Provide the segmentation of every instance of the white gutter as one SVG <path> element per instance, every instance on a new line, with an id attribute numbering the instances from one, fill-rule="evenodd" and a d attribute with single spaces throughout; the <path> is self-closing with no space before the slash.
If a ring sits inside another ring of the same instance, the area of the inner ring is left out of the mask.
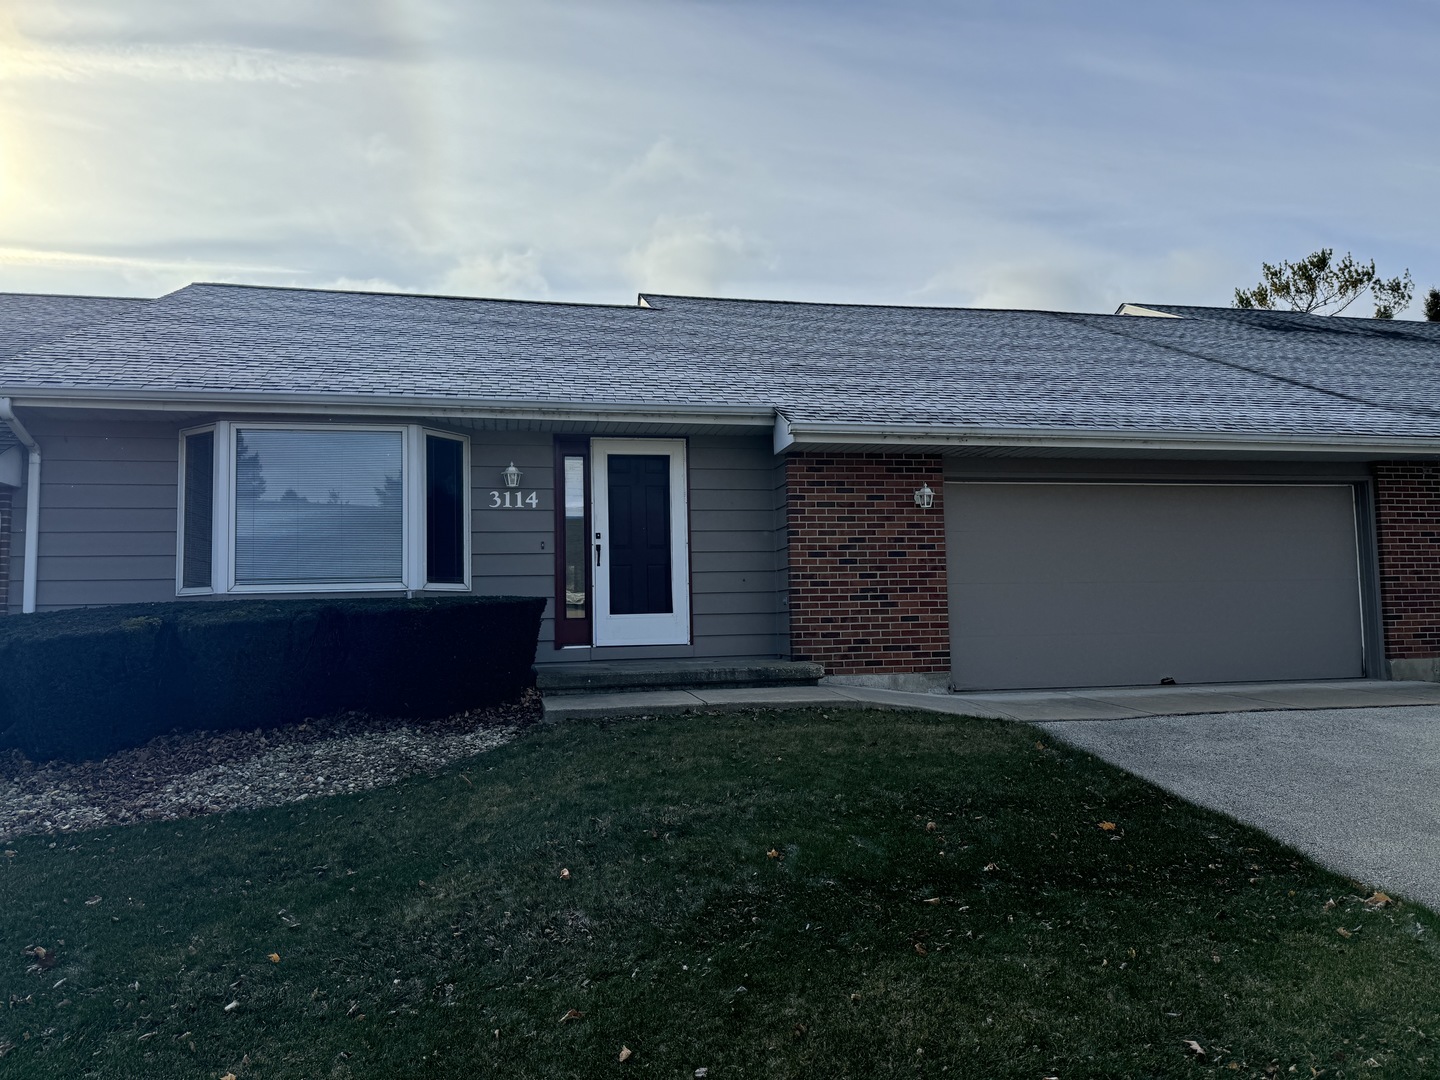
<path id="1" fill-rule="evenodd" d="M 0 387 L 0 394 L 7 394 L 28 408 L 122 409 L 167 412 L 209 411 L 323 415 L 327 414 L 417 416 L 441 418 L 654 423 L 771 426 L 775 413 L 772 407 L 698 404 L 651 405 L 586 401 L 528 401 L 401 395 L 234 391 L 186 391 L 157 393 L 153 390 L 68 391 L 53 387 Z"/>
<path id="2" fill-rule="evenodd" d="M 1163 433 L 1108 429 L 1083 430 L 960 428 L 912 424 L 798 423 L 777 415 L 774 430 L 774 444 L 778 453 L 791 446 L 818 445 L 883 445 L 948 448 L 971 447 L 1078 449 L 1107 450 L 1266 452 L 1332 454 L 1341 453 L 1372 453 L 1392 455 L 1440 456 L 1440 437 L 1389 437 L 1338 435 L 1322 437 L 1313 435 L 1216 432 Z"/>
<path id="3" fill-rule="evenodd" d="M 788 419 L 784 414 L 777 411 L 774 418 L 773 439 L 773 451 L 778 456 L 796 441 Z"/>
<path id="4" fill-rule="evenodd" d="M 42 455 L 40 447 L 13 412 L 11 398 L 0 396 L 0 420 L 4 421 L 28 452 L 28 469 L 26 489 L 26 514 L 23 576 L 22 612 L 27 614 L 35 612 L 37 587 L 39 523 Z"/>

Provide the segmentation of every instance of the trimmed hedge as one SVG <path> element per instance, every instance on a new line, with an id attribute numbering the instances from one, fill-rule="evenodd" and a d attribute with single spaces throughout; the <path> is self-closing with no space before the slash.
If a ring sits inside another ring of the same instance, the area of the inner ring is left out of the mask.
<path id="1" fill-rule="evenodd" d="M 535 683 L 533 665 L 544 599 L 524 597 L 424 597 L 405 599 L 240 600 L 123 605 L 8 617 L 0 621 L 0 748 L 17 748 L 33 760 L 95 758 L 175 730 L 273 727 L 349 709 L 380 715 L 433 719 L 510 700 Z"/>

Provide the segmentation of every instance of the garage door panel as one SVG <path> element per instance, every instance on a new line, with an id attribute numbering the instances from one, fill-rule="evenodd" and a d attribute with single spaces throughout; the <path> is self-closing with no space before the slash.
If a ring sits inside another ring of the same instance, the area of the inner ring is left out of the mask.
<path id="1" fill-rule="evenodd" d="M 953 663 L 956 686 L 981 688 L 1147 684 L 1168 676 L 1182 682 L 1359 677 L 1363 669 L 1353 498 L 1347 486 L 955 484 L 946 489 Z"/>
<path id="2" fill-rule="evenodd" d="M 1318 620 L 1328 625 L 1354 617 L 1355 605 L 1324 587 L 1324 581 L 1299 578 L 1286 581 L 1236 580 L 1223 589 L 1212 582 L 999 583 L 951 589 L 957 614 L 969 611 L 988 612 L 981 636 L 1011 637 L 1042 633 L 1076 635 L 1109 633 L 1168 634 L 1180 627 L 1187 633 L 1201 633 L 1210 628 L 1223 628 L 1227 636 L 1255 638 L 1262 643 L 1270 637 L 1289 632 L 1295 623 Z"/>
<path id="3" fill-rule="evenodd" d="M 1230 657 L 1225 678 L 1215 679 L 1210 668 L 1214 658 L 1196 655 L 1186 635 L 1123 634 L 1090 634 L 1091 651 L 1075 650 L 1073 637 L 1040 635 L 1031 639 L 1031 647 L 1022 653 L 1015 650 L 1010 642 L 995 638 L 956 639 L 956 646 L 965 650 L 974 669 L 986 673 L 987 682 L 970 687 L 1021 689 L 1025 688 L 1156 685 L 1164 678 L 1173 678 L 1181 685 L 1217 682 L 1260 682 L 1274 680 L 1276 665 L 1285 665 L 1290 673 L 1284 678 L 1298 680 L 1332 679 L 1336 658 L 1321 656 L 1304 649 L 1293 648 L 1240 650 Z M 1131 657 L 1124 669 L 1107 676 L 1097 657 Z M 1043 668 L 1048 676 L 1041 681 L 1034 678 L 1035 670 Z M 957 685 L 965 687 L 957 674 Z"/>

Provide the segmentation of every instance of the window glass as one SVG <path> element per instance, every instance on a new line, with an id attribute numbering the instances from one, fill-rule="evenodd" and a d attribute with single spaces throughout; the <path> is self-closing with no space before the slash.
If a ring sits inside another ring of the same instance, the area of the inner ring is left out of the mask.
<path id="1" fill-rule="evenodd" d="M 426 435 L 427 483 L 426 526 L 427 582 L 439 584 L 464 584 L 463 444 L 455 439 Z"/>
<path id="2" fill-rule="evenodd" d="M 564 456 L 563 481 L 564 499 L 564 619 L 583 619 L 587 617 L 587 562 L 589 547 L 585 527 L 584 477 L 585 463 L 583 456 Z"/>
<path id="3" fill-rule="evenodd" d="M 403 580 L 404 525 L 403 434 L 397 431 L 291 431 L 259 428 L 237 430 L 235 449 L 235 582 L 240 585 L 293 585 L 352 583 L 397 583 Z"/>
<path id="4" fill-rule="evenodd" d="M 184 511 L 182 542 L 182 588 L 209 588 L 212 583 L 213 489 L 214 432 L 206 431 L 185 436 Z"/>

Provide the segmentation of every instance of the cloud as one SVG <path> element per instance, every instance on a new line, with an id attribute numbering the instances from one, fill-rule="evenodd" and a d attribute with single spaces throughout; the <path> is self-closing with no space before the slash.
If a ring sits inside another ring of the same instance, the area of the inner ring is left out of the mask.
<path id="1" fill-rule="evenodd" d="M 88 269 L 113 268 L 121 270 L 163 273 L 177 271 L 248 275 L 293 275 L 300 271 L 281 266 L 188 258 L 160 258 L 125 255 L 113 255 L 81 251 L 53 250 L 7 246 L 0 248 L 0 266 L 28 266 L 52 268 L 73 267 Z"/>
<path id="2" fill-rule="evenodd" d="M 756 271 L 772 269 L 776 261 L 763 243 L 734 227 L 717 227 L 707 213 L 693 216 L 660 218 L 652 227 L 648 240 L 625 257 L 623 267 L 640 290 L 689 294 L 716 294 L 727 284 L 753 276 Z"/>
<path id="3" fill-rule="evenodd" d="M 540 299 L 550 297 L 550 286 L 541 268 L 541 256 L 533 249 L 503 251 L 495 255 L 467 255 L 436 281 L 432 291 L 447 295 Z"/>
<path id="4" fill-rule="evenodd" d="M 1238 271 L 1234 261 L 1208 249 L 1179 249 L 1153 256 L 1096 248 L 1067 247 L 1056 244 L 1051 251 L 1031 249 L 1023 254 L 993 252 L 945 268 L 928 279 L 915 294 L 919 302 L 1001 309 L 1028 309 L 1109 312 L 1125 302 L 1229 304 L 1229 294 L 1217 289 L 1216 283 L 1228 280 Z"/>
<path id="5" fill-rule="evenodd" d="M 707 170 L 702 167 L 699 154 L 694 149 L 679 146 L 670 136 L 662 136 L 651 144 L 642 155 L 626 164 L 616 176 L 614 184 L 617 188 L 638 187 L 669 186 L 677 183 L 690 184 L 701 181 Z"/>
<path id="6" fill-rule="evenodd" d="M 207 44 L 167 45 L 144 44 L 111 46 L 81 45 L 44 45 L 21 43 L 7 46 L 4 64 L 0 68 L 0 80 L 12 82 L 31 80 L 84 81 L 115 77 L 145 81 L 172 81 L 196 83 L 271 83 L 292 86 L 349 79 L 359 72 L 358 64 L 331 56 L 286 53 L 269 49 Z"/>
<path id="7" fill-rule="evenodd" d="M 0 290 L 89 294 L 159 296 L 196 281 L 248 281 L 275 284 L 296 277 L 300 272 L 286 266 L 240 260 L 105 254 L 81 250 L 45 249 L 10 246 L 0 247 Z"/>

